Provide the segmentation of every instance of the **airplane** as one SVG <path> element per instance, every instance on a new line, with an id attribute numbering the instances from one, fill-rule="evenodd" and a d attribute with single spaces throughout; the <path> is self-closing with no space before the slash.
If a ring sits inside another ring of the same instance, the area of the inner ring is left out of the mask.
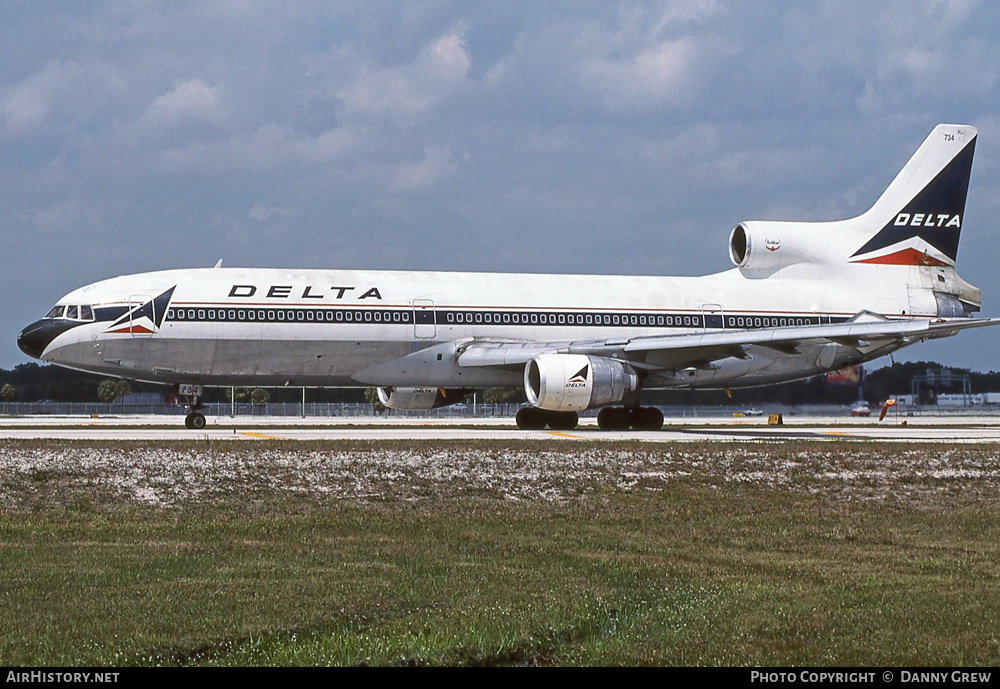
<path id="1" fill-rule="evenodd" d="M 517 412 L 516 423 L 522 429 L 574 429 L 581 411 L 596 408 L 601 429 L 660 429 L 664 415 L 654 407 L 639 406 L 642 390 L 677 388 L 739 388 L 791 381 L 869 361 L 914 343 L 1000 323 L 1000 319 L 972 318 L 981 306 L 981 291 L 959 277 L 955 268 L 977 133 L 973 126 L 941 124 L 933 130 L 868 212 L 846 220 L 819 222 L 748 221 L 739 223 L 729 234 L 730 270 L 706 276 L 684 277 L 238 268 L 176 269 L 122 276 L 87 285 L 67 294 L 40 320 L 26 327 L 17 337 L 20 350 L 41 361 L 98 374 L 173 385 L 190 400 L 185 426 L 198 429 L 206 425 L 201 399 L 205 386 L 377 387 L 380 402 L 393 409 L 421 410 L 455 404 L 477 388 L 522 388 L 529 403 Z"/>

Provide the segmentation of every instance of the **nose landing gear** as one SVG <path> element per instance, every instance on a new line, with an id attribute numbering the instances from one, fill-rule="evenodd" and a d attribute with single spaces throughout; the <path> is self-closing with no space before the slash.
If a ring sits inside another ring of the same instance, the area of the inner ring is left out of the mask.
<path id="1" fill-rule="evenodd" d="M 199 411 L 205 406 L 201 401 L 201 397 L 204 393 L 204 387 L 199 385 L 194 385 L 182 384 L 177 386 L 177 392 L 185 398 L 187 402 L 188 413 L 185 418 L 185 427 L 189 429 L 200 430 L 206 427 L 207 421 L 205 415 Z"/>

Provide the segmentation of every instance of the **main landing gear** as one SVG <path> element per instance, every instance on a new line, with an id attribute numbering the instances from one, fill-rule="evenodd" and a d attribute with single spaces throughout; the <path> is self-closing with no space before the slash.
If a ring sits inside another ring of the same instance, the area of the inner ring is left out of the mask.
<path id="1" fill-rule="evenodd" d="M 177 392 L 187 400 L 187 405 L 188 413 L 185 418 L 185 427 L 189 429 L 199 430 L 204 429 L 207 423 L 205 415 L 199 411 L 205 406 L 201 401 L 201 397 L 204 393 L 204 387 L 199 385 L 191 385 L 183 384 L 177 386 Z"/>
<path id="2" fill-rule="evenodd" d="M 663 414 L 656 407 L 605 407 L 599 413 L 597 418 L 599 429 L 604 430 L 658 430 L 663 426 Z M 516 420 L 518 428 L 526 430 L 540 430 L 547 427 L 553 430 L 571 430 L 577 426 L 579 420 L 577 412 L 556 412 L 533 407 L 524 407 L 517 411 Z"/>

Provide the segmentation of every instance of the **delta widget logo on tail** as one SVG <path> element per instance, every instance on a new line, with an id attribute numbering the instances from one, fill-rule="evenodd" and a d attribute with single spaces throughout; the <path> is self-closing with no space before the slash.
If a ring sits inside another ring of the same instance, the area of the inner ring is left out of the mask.
<path id="1" fill-rule="evenodd" d="M 882 229 L 852 255 L 852 261 L 858 264 L 948 266 L 955 264 L 975 145 L 975 138 L 918 193 L 884 225 Z"/>
<path id="2" fill-rule="evenodd" d="M 176 285 L 158 296 L 146 302 L 134 307 L 110 326 L 106 333 L 129 334 L 152 334 L 158 331 L 161 325 L 172 295 L 176 287 Z"/>

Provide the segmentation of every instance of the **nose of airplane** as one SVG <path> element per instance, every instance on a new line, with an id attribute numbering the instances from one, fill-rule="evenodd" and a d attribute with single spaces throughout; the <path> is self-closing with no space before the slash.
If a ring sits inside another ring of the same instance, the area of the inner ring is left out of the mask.
<path id="1" fill-rule="evenodd" d="M 53 319 L 43 319 L 24 328 L 19 334 L 17 340 L 18 347 L 26 354 L 34 358 L 40 358 L 47 346 L 60 334 L 73 327 L 74 323 Z"/>

